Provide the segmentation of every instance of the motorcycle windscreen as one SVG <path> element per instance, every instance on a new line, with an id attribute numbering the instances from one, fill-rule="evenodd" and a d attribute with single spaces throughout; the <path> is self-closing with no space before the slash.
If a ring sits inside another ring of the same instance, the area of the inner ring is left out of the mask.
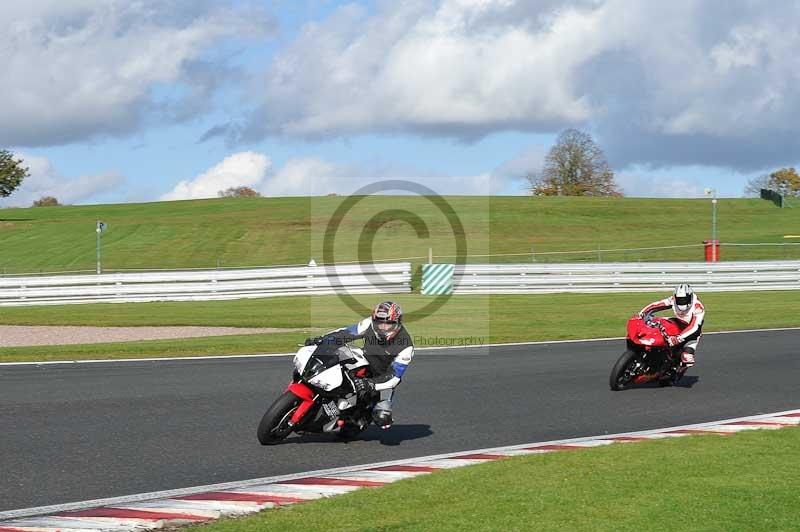
<path id="1" fill-rule="evenodd" d="M 301 375 L 304 371 L 308 362 L 315 350 L 314 346 L 304 346 L 299 349 L 294 358 L 293 363 L 296 371 Z"/>
<path id="2" fill-rule="evenodd" d="M 338 365 L 343 357 L 342 353 L 350 353 L 345 347 L 340 347 L 330 343 L 324 343 L 315 347 L 310 345 L 311 354 L 302 366 L 302 370 L 298 369 L 301 374 L 308 379 L 312 378 L 323 371 Z M 295 356 L 296 368 L 298 365 L 300 352 Z"/>
<path id="3" fill-rule="evenodd" d="M 307 382 L 313 386 L 319 388 L 325 391 L 330 391 L 340 386 L 343 381 L 342 369 L 338 365 L 329 368 L 316 375 Z"/>

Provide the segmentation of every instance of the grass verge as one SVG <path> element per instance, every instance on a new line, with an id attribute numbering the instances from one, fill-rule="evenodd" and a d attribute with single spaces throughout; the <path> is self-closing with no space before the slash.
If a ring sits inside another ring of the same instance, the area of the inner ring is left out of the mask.
<path id="1" fill-rule="evenodd" d="M 330 220 L 340 220 L 336 210 L 346 199 L 342 197 L 247 198 L 39 208 L 0 209 L 0 272 L 11 273 L 62 270 L 95 270 L 95 220 L 104 219 L 108 228 L 103 237 L 103 263 L 106 270 L 118 268 L 205 268 L 307 263 L 313 256 L 319 263 Z M 708 200 L 626 198 L 450 196 L 444 198 L 457 214 L 472 255 L 537 252 L 537 262 L 580 261 L 703 260 L 701 247 L 662 250 L 603 252 L 597 250 L 647 247 L 651 245 L 643 235 L 647 228 L 672 227 L 679 220 L 708 220 L 708 224 L 691 224 L 680 231 L 660 232 L 659 245 L 698 245 L 709 236 L 711 210 Z M 412 257 L 426 257 L 430 246 L 439 257 L 456 252 L 449 221 L 427 197 L 413 196 L 396 197 L 396 204 L 426 222 L 428 233 L 424 237 L 396 210 L 387 210 L 386 196 L 369 196 L 339 221 L 334 261 L 395 258 L 400 254 Z M 770 202 L 757 199 L 721 199 L 718 206 L 718 235 L 723 242 L 750 243 L 759 242 L 784 243 L 783 234 L 800 232 L 800 209 L 779 209 Z M 721 260 L 800 258 L 800 246 L 722 247 Z M 531 261 L 531 255 L 505 257 L 475 257 L 476 261 Z M 545 254 L 580 250 L 589 253 Z"/>
<path id="2" fill-rule="evenodd" d="M 633 531 L 663 529 L 674 531 L 708 531 L 797 530 L 800 501 L 800 477 L 793 466 L 800 458 L 800 428 L 789 428 L 775 431 L 755 431 L 728 436 L 694 436 L 516 458 L 454 470 L 448 470 L 374 489 L 366 489 L 333 498 L 265 512 L 246 518 L 221 521 L 187 530 L 203 532 L 382 530 L 462 530 Z"/>
<path id="3" fill-rule="evenodd" d="M 626 319 L 647 303 L 665 295 L 661 293 L 644 294 L 563 294 L 532 296 L 455 296 L 434 313 L 420 314 L 432 298 L 416 295 L 397 296 L 408 316 L 407 326 L 419 348 L 426 346 L 590 338 L 624 336 Z M 306 327 L 311 334 L 351 324 L 362 317 L 334 296 L 210 302 L 89 305 L 83 306 L 8 308 L 0 312 L 0 325 L 79 325 L 112 326 L 184 325 L 266 327 Z M 304 337 L 304 333 L 278 333 L 84 345 L 18 347 L 0 348 L 0 361 L 63 360 L 291 352 Z M 800 299 L 797 292 L 706 293 L 702 298 L 708 310 L 705 331 L 800 326 Z M 363 297 L 364 305 L 374 302 L 375 296 Z"/>

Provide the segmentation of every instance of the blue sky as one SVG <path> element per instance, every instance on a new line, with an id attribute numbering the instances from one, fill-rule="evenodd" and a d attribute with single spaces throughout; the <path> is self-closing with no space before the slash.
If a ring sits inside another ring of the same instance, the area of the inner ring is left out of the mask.
<path id="1" fill-rule="evenodd" d="M 559 131 L 572 126 L 590 132 L 606 152 L 622 188 L 631 196 L 698 197 L 706 187 L 715 187 L 721 196 L 741 196 L 746 180 L 779 167 L 797 165 L 800 139 L 794 119 L 800 103 L 797 91 L 800 7 L 768 2 L 624 2 L 613 0 L 458 0 L 389 2 L 152 0 L 41 0 L 11 3 L 0 16 L 8 32 L 0 52 L 8 73 L 0 83 L 7 111 L 0 115 L 0 144 L 23 157 L 33 173 L 26 184 L 2 205 L 27 205 L 39 196 L 53 194 L 69 204 L 211 197 L 227 186 L 248 185 L 267 195 L 347 193 L 375 179 L 405 177 L 427 183 L 440 193 L 524 194 L 524 174 L 537 171 Z"/>

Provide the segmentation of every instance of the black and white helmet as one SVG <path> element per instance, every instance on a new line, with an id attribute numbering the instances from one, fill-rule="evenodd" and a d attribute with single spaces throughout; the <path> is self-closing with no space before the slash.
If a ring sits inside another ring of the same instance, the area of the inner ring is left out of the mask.
<path id="1" fill-rule="evenodd" d="M 692 287 L 688 284 L 681 284 L 675 287 L 673 295 L 673 310 L 677 316 L 684 316 L 688 314 L 694 303 L 695 296 Z"/>

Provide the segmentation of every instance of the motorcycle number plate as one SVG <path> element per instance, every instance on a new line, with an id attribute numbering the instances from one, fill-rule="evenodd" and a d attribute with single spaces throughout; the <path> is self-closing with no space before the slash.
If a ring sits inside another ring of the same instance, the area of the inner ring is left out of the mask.
<path id="1" fill-rule="evenodd" d="M 327 403 L 323 404 L 323 408 L 330 419 L 335 418 L 340 415 L 340 411 L 335 402 L 332 401 Z"/>

